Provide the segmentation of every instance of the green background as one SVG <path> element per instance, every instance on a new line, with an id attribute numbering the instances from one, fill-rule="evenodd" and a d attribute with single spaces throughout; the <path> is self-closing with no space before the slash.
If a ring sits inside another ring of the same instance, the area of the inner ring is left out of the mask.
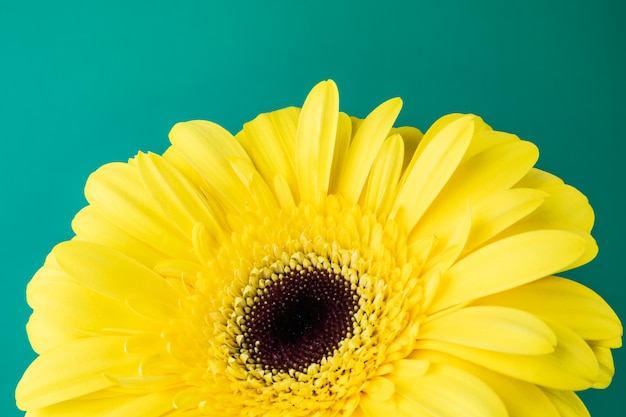
<path id="1" fill-rule="evenodd" d="M 585 283 L 605 297 L 622 318 L 626 318 L 626 289 L 624 273 L 625 192 L 626 50 L 626 9 L 621 1 L 452 1 L 424 2 L 387 0 L 379 2 L 335 1 L 221 2 L 199 1 L 146 2 L 120 1 L 0 1 L 0 215 L 2 243 L 2 301 L 0 416 L 21 416 L 13 401 L 14 386 L 33 355 L 23 329 L 30 311 L 25 302 L 25 286 L 54 244 L 71 237 L 70 219 L 86 203 L 81 193 L 88 174 L 106 162 L 126 160 L 139 150 L 161 152 L 168 146 L 167 131 L 177 121 L 199 118 L 214 120 L 234 132 L 258 113 L 292 105 L 300 105 L 309 89 L 318 81 L 332 77 L 339 85 L 342 111 L 362 116 L 387 97 L 402 96 L 405 105 L 398 122 L 426 129 L 437 117 L 450 112 L 478 113 L 496 129 L 511 132 L 536 143 L 541 150 L 540 167 L 554 173 L 585 192 L 596 211 L 595 233 L 601 252 L 593 263 L 566 275 Z M 593 416 L 622 416 L 626 387 L 626 349 L 615 352 L 617 375 L 610 389 L 582 394 Z"/>

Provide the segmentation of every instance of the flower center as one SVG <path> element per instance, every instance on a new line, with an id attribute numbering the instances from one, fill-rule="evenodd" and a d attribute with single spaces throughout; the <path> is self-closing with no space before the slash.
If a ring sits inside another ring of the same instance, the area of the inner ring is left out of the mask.
<path id="1" fill-rule="evenodd" d="M 351 289 L 350 282 L 341 275 L 326 269 L 310 266 L 305 269 L 287 270 L 275 280 L 268 280 L 268 285 L 252 307 L 247 325 L 246 338 L 246 345 L 250 347 L 253 359 L 268 369 L 272 369 L 286 371 L 290 369 L 303 370 L 313 363 L 320 362 L 324 357 L 331 356 L 340 343 L 352 330 L 353 315 L 358 306 L 358 298 L 355 291 Z"/>

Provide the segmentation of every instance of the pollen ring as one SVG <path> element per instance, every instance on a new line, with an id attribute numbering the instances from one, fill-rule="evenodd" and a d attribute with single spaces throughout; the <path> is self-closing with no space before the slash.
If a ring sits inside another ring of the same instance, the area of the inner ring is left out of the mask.
<path id="1" fill-rule="evenodd" d="M 256 288 L 246 287 L 246 306 L 243 318 L 229 324 L 238 326 L 242 336 L 238 338 L 238 357 L 246 360 L 246 365 L 273 371 L 286 372 L 293 370 L 304 372 L 308 366 L 334 354 L 342 340 L 351 336 L 359 299 L 356 286 L 350 282 L 355 280 L 354 272 L 335 264 L 313 253 L 306 255 L 301 252 L 291 255 L 289 262 L 276 261 L 268 268 L 252 273 L 251 281 L 257 283 Z"/>

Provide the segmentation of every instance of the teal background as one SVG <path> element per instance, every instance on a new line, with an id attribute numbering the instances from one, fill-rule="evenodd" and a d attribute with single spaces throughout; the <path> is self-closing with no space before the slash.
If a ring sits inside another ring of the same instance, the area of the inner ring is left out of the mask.
<path id="1" fill-rule="evenodd" d="M 426 129 L 437 117 L 450 112 L 472 112 L 480 115 L 496 129 L 508 131 L 535 142 L 541 150 L 540 167 L 554 173 L 585 192 L 597 212 L 595 232 L 601 252 L 593 263 L 568 274 L 598 291 L 626 319 L 626 289 L 624 273 L 625 194 L 626 48 L 626 9 L 623 2 L 606 0 L 584 1 L 469 2 L 463 1 L 416 2 L 388 0 L 381 2 L 333 1 L 218 2 L 202 1 L 0 1 L 0 217 L 2 269 L 0 355 L 3 361 L 0 383 L 0 416 L 22 416 L 13 403 L 13 387 L 33 356 L 24 329 L 30 310 L 25 303 L 25 286 L 54 244 L 71 237 L 70 220 L 85 203 L 82 192 L 87 175 L 105 162 L 126 160 L 139 150 L 161 152 L 168 146 L 167 131 L 177 121 L 199 118 L 214 120 L 234 132 L 258 113 L 292 105 L 300 105 L 309 89 L 320 80 L 332 78 L 339 84 L 342 111 L 362 116 L 387 97 L 402 96 L 405 106 L 398 122 Z M 611 388 L 582 394 L 593 416 L 622 416 L 626 389 L 626 349 L 615 352 L 617 374 Z"/>

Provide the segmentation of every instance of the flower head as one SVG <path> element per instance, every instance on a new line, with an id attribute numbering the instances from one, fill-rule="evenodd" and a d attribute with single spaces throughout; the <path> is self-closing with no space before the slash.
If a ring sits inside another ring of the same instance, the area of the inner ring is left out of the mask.
<path id="1" fill-rule="evenodd" d="M 598 250 L 590 232 L 594 216 L 585 196 L 556 177 L 533 167 L 539 154 L 535 146 L 510 134 L 494 131 L 477 116 L 454 114 L 439 119 L 424 135 L 413 127 L 392 127 L 402 104 L 398 98 L 383 103 L 362 120 L 339 112 L 337 86 L 328 80 L 314 87 L 301 109 L 291 107 L 258 116 L 234 136 L 212 122 L 198 121 L 176 124 L 170 134 L 172 146 L 162 155 L 140 153 L 127 163 L 109 163 L 91 175 L 84 190 L 89 203 L 72 221 L 76 237 L 55 247 L 27 288 L 28 301 L 34 310 L 27 328 L 32 346 L 39 355 L 25 373 L 16 390 L 17 404 L 31 417 L 92 416 L 272 416 L 315 417 L 434 416 L 585 416 L 588 412 L 573 391 L 607 387 L 614 372 L 611 349 L 621 346 L 622 326 L 612 310 L 592 289 L 554 274 L 588 263 Z"/>

